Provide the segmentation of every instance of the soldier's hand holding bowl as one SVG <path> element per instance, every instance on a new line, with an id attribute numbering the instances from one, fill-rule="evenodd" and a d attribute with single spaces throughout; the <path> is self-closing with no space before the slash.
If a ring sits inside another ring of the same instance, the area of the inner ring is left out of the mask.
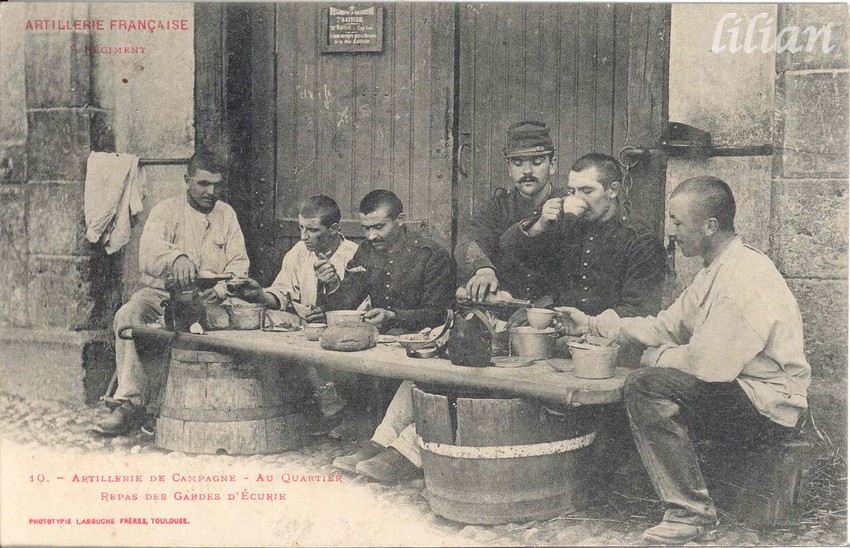
<path id="1" fill-rule="evenodd" d="M 590 316 L 573 307 L 555 307 L 556 317 L 556 326 L 562 334 L 571 335 L 583 335 L 589 333 L 589 322 Z"/>

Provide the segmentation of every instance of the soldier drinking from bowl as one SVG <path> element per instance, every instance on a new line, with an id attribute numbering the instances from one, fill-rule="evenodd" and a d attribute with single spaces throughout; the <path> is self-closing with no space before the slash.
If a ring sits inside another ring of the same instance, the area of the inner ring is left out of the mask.
<path id="1" fill-rule="evenodd" d="M 540 214 L 514 224 L 503 233 L 500 240 L 500 251 L 529 267 L 545 273 L 554 280 L 551 288 L 556 305 L 574 306 L 591 313 L 597 313 L 607 308 L 615 308 L 622 316 L 650 315 L 660 308 L 663 282 L 666 270 L 666 254 L 661 242 L 652 233 L 629 220 L 622 207 L 623 175 L 621 167 L 612 156 L 591 152 L 579 158 L 572 166 L 569 174 L 567 197 L 552 197 L 542 205 Z"/>
<path id="2" fill-rule="evenodd" d="M 323 320 L 323 314 L 316 308 L 319 284 L 315 271 L 316 264 L 329 262 L 344 279 L 345 266 L 353 257 L 358 247 L 355 243 L 346 239 L 340 231 L 341 212 L 337 203 L 330 196 L 318 195 L 309 198 L 300 205 L 298 216 L 300 239 L 284 256 L 281 269 L 271 286 L 265 289 L 256 281 L 249 278 L 232 287 L 234 294 L 247 301 L 265 304 L 272 320 L 288 320 L 296 325 L 301 323 L 301 317 L 309 322 Z M 320 430 L 334 421 L 347 403 L 338 394 L 330 372 L 312 367 L 307 369 L 307 376 L 323 418 Z M 282 314 L 275 311 L 287 311 L 291 314 Z"/>
<path id="3" fill-rule="evenodd" d="M 685 180 L 672 193 L 669 206 L 672 233 L 686 257 L 699 256 L 705 265 L 675 302 L 656 316 L 624 318 L 614 308 L 591 316 L 574 308 L 568 311 L 565 325 L 572 334 L 594 334 L 621 341 L 636 341 L 649 347 L 640 360 L 645 367 L 632 372 L 625 381 L 624 398 L 633 435 L 646 470 L 666 510 L 662 523 L 643 532 L 645 542 L 677 545 L 714 538 L 718 515 L 706 486 L 689 432 L 694 430 L 738 444 L 778 440 L 792 430 L 806 406 L 811 368 L 805 357 L 802 321 L 796 302 L 783 277 L 768 257 L 742 243 L 734 231 L 735 199 L 728 185 L 718 178 L 704 176 Z"/>
<path id="4" fill-rule="evenodd" d="M 185 194 L 167 199 L 153 207 L 145 224 L 140 240 L 139 261 L 144 287 L 136 292 L 116 313 L 113 326 L 115 331 L 117 387 L 112 399 L 115 403 L 112 412 L 95 426 L 96 431 L 106 435 L 125 435 L 146 421 L 145 408 L 149 400 L 150 385 L 134 341 L 121 339 L 117 334 L 125 327 L 156 321 L 163 313 L 162 302 L 170 297 L 162 280 L 170 274 L 180 287 L 190 286 L 201 272 L 230 273 L 236 276 L 247 276 L 249 262 L 240 225 L 232 207 L 217 198 L 224 182 L 224 167 L 213 158 L 202 153 L 196 153 L 189 162 L 184 181 L 186 185 Z M 220 303 L 226 295 L 225 282 L 219 282 L 216 286 L 203 292 L 200 298 L 206 303 Z M 152 424 L 147 424 L 146 429 L 152 428 Z"/>
<path id="5" fill-rule="evenodd" d="M 359 208 L 360 222 L 367 236 L 344 269 L 346 273 L 343 277 L 329 260 L 316 263 L 316 275 L 323 289 L 318 298 L 321 311 L 354 309 L 368 297 L 372 307 L 364 315 L 364 321 L 377 327 L 381 333 L 415 333 L 427 327 L 434 327 L 445 322 L 447 310 L 453 307 L 455 274 L 454 263 L 446 250 L 432 240 L 416 233 L 404 226 L 405 215 L 402 203 L 395 194 L 387 190 L 373 190 L 362 199 Z M 372 395 L 377 396 L 379 401 L 375 406 L 382 416 L 387 404 L 379 402 L 381 398 L 388 399 L 398 387 L 398 381 L 378 380 Z M 352 437 L 350 424 L 356 422 L 344 420 L 333 437 Z M 372 432 L 374 420 L 366 432 Z"/>
<path id="6" fill-rule="evenodd" d="M 640 316 L 654 314 L 660 309 L 666 269 L 666 253 L 659 239 L 639 224 L 629 219 L 623 206 L 623 171 L 614 157 L 599 153 L 588 153 L 574 162 L 569 172 L 566 198 L 549 198 L 542 206 L 540 215 L 517 223 L 506 230 L 500 240 L 501 251 L 528 267 L 547 274 L 555 281 L 550 288 L 556 306 L 572 306 L 588 313 L 597 313 L 610 307 L 623 316 Z M 614 473 L 629 453 L 626 446 L 629 439 L 627 421 L 621 405 L 600 409 L 599 416 L 602 422 L 594 449 L 598 465 L 595 470 L 601 489 L 596 492 L 602 497 Z M 621 363 L 638 360 L 640 349 L 634 346 L 622 348 Z"/>

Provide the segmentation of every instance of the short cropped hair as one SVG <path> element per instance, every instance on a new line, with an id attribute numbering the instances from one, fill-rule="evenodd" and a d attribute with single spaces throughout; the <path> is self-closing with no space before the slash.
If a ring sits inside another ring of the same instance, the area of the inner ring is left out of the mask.
<path id="1" fill-rule="evenodd" d="M 218 158 L 208 153 L 201 151 L 196 151 L 189 161 L 187 171 L 189 176 L 194 176 L 199 169 L 211 172 L 212 173 L 225 175 L 226 168 L 223 162 Z"/>
<path id="2" fill-rule="evenodd" d="M 327 228 L 335 223 L 339 223 L 341 219 L 341 212 L 337 203 L 331 198 L 325 195 L 315 195 L 305 200 L 299 207 L 299 215 L 305 218 L 318 218 L 323 226 Z"/>
<path id="3" fill-rule="evenodd" d="M 378 189 L 370 192 L 361 200 L 359 208 L 360 213 L 367 215 L 376 211 L 386 206 L 389 217 L 394 219 L 403 212 L 403 204 L 396 194 L 388 190 Z"/>
<path id="4" fill-rule="evenodd" d="M 609 188 L 613 182 L 618 182 L 622 183 L 623 177 L 623 172 L 619 163 L 614 157 L 600 153 L 589 153 L 582 156 L 575 161 L 571 167 L 571 171 L 580 172 L 593 168 L 597 170 L 599 181 L 605 189 Z"/>
<path id="5" fill-rule="evenodd" d="M 725 231 L 734 231 L 734 220 L 736 212 L 736 203 L 731 189 L 727 183 L 717 177 L 709 176 L 700 176 L 685 180 L 676 187 L 671 194 L 671 198 L 680 194 L 688 194 L 694 197 L 695 201 L 692 205 L 692 209 L 701 211 L 704 219 L 715 218 L 718 224 L 718 228 Z"/>

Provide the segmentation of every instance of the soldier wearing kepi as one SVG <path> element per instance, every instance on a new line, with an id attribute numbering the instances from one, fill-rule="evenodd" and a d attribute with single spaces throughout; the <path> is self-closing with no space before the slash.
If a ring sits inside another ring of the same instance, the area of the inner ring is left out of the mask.
<path id="1" fill-rule="evenodd" d="M 729 186 L 719 178 L 703 176 L 683 181 L 672 193 L 669 206 L 672 233 L 686 257 L 699 256 L 705 266 L 671 306 L 654 317 L 624 318 L 611 309 L 593 317 L 572 308 L 565 323 L 573 334 L 594 334 L 622 341 L 636 341 L 649 347 L 640 359 L 644 367 L 626 377 L 624 397 L 634 439 L 651 480 L 666 509 L 663 522 L 643 532 L 643 540 L 655 544 L 684 544 L 690 541 L 713 540 L 717 523 L 717 513 L 706 486 L 689 432 L 700 431 L 703 436 L 721 437 L 739 446 L 780 439 L 794 427 L 806 406 L 811 370 L 804 353 L 802 320 L 795 300 L 784 279 L 768 257 L 742 243 L 734 232 L 735 201 Z"/>
<path id="2" fill-rule="evenodd" d="M 564 197 L 564 190 L 554 186 L 552 177 L 556 171 L 558 163 L 555 154 L 555 147 L 545 124 L 537 121 L 522 121 L 509 126 L 507 133 L 507 145 L 504 150 L 509 175 L 514 185 L 513 189 L 498 188 L 492 197 L 476 212 L 471 220 L 468 234 L 461 234 L 455 253 L 462 279 L 466 280 L 466 289 L 473 300 L 480 301 L 502 288 L 516 298 L 532 300 L 547 293 L 548 279 L 533 269 L 517 261 L 513 256 L 502 253 L 499 247 L 499 238 L 507 228 L 521 220 L 538 216 L 542 205 L 549 199 Z"/>

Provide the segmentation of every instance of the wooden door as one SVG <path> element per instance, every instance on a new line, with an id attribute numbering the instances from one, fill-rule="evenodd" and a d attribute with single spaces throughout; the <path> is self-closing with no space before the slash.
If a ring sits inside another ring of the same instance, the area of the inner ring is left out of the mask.
<path id="1" fill-rule="evenodd" d="M 670 5 L 606 4 L 491 4 L 462 4 L 459 19 L 459 88 L 458 231 L 465 230 L 474 209 L 498 187 L 511 187 L 503 154 L 509 124 L 526 119 L 542 120 L 550 126 L 560 164 L 555 183 L 565 186 L 571 163 L 587 152 L 601 152 L 615 155 L 625 145 L 650 146 L 666 126 L 670 14 Z M 657 158 L 640 163 L 632 171 L 634 184 L 631 196 L 633 214 L 649 222 L 660 235 L 663 230 L 665 162 Z"/>
<path id="2" fill-rule="evenodd" d="M 454 7 L 449 4 L 400 3 L 384 4 L 384 50 L 377 53 L 322 53 L 320 46 L 322 3 L 279 3 L 276 7 L 256 6 L 253 21 L 252 76 L 254 180 L 251 185 L 260 204 L 251 221 L 254 241 L 254 272 L 267 284 L 280 268 L 280 258 L 298 239 L 297 212 L 300 201 L 319 192 L 335 198 L 343 212 L 343 234 L 356 240 L 363 236 L 357 220 L 360 199 L 377 187 L 391 190 L 400 196 L 412 226 L 426 232 L 447 247 L 451 246 L 454 66 Z"/>

